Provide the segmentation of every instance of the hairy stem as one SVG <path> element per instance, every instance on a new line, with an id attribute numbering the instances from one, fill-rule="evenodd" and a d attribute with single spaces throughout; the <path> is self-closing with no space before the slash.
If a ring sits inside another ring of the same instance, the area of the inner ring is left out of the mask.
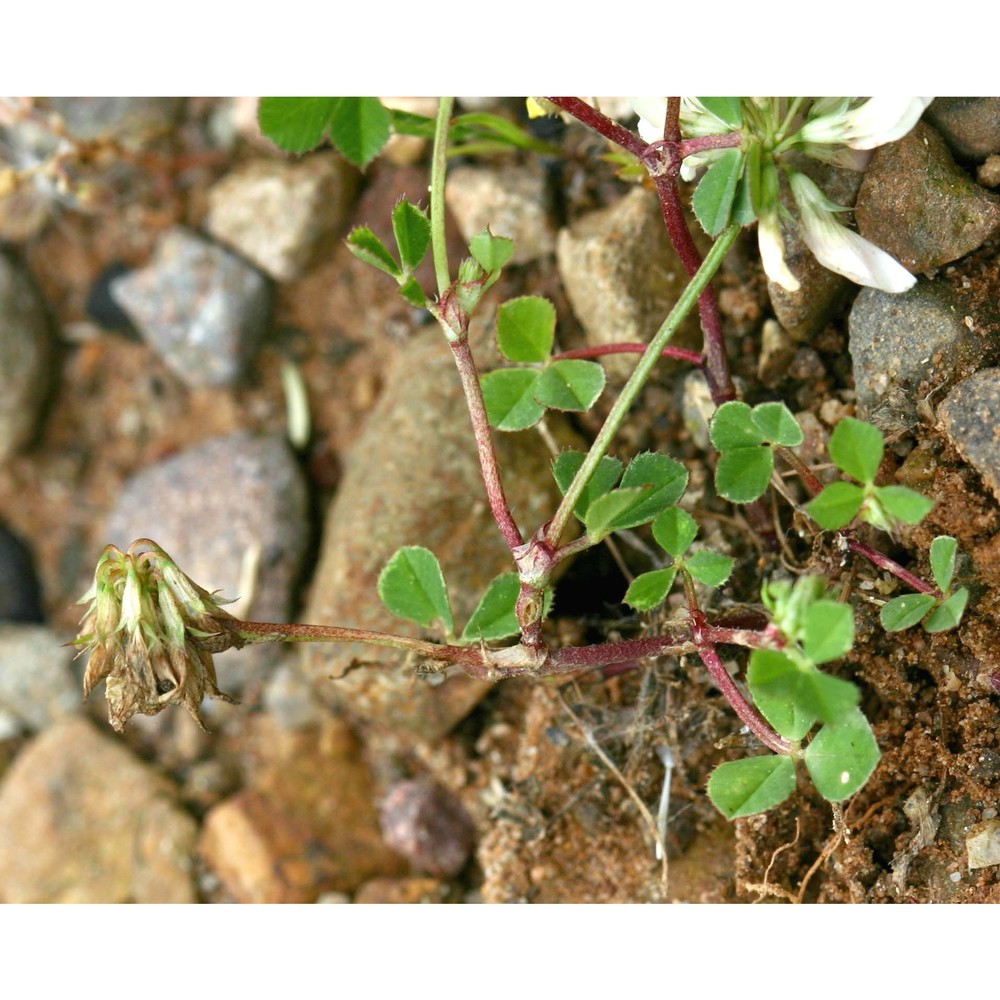
<path id="1" fill-rule="evenodd" d="M 477 371 L 467 336 L 449 342 L 458 369 L 472 424 L 485 488 L 492 513 L 505 542 L 512 551 L 522 544 L 523 540 L 509 508 L 504 491 Z"/>
<path id="2" fill-rule="evenodd" d="M 271 642 L 357 642 L 384 647 L 413 651 L 433 660 L 473 666 L 482 661 L 478 648 L 435 643 L 423 640 L 365 629 L 292 623 L 279 623 L 240 621 L 237 627 L 227 627 L 224 631 L 230 631 L 248 644 Z"/>
<path id="3" fill-rule="evenodd" d="M 699 656 L 715 683 L 739 718 L 764 745 L 778 754 L 788 754 L 792 748 L 791 744 L 777 734 L 745 699 L 719 657 L 713 644 L 698 645 Z"/>
<path id="4" fill-rule="evenodd" d="M 723 258 L 737 237 L 740 226 L 732 224 L 720 234 L 704 262 L 687 286 L 673 309 L 652 339 L 620 394 L 580 468 L 566 492 L 558 509 L 545 531 L 546 540 L 552 547 L 556 546 L 572 515 L 574 508 L 622 424 L 627 413 L 652 372 L 665 346 L 717 270 Z"/>
<path id="5" fill-rule="evenodd" d="M 434 138 L 430 190 L 430 212 L 433 260 L 439 296 L 443 296 L 451 282 L 447 254 L 445 227 L 445 200 L 444 195 L 447 159 L 448 127 L 454 99 L 450 97 L 441 97 L 439 103 Z"/>
<path id="6" fill-rule="evenodd" d="M 736 397 L 732 381 L 722 328 L 722 321 L 714 291 L 706 286 L 699 297 L 698 304 L 704 339 L 705 373 L 713 401 L 717 406 Z M 682 264 L 690 276 L 695 275 L 703 262 L 688 228 L 675 177 L 659 175 L 654 180 L 668 234 Z"/>
<path id="7" fill-rule="evenodd" d="M 901 566 L 889 557 L 861 542 L 849 532 L 840 532 L 840 536 L 845 539 L 849 549 L 853 552 L 863 556 L 880 568 L 889 572 L 918 592 L 932 595 L 939 598 L 943 596 L 941 592 Z"/>
<path id="8" fill-rule="evenodd" d="M 577 97 L 549 97 L 548 100 L 612 142 L 618 145 L 641 160 L 648 149 L 647 144 L 638 136 L 606 116 Z"/>

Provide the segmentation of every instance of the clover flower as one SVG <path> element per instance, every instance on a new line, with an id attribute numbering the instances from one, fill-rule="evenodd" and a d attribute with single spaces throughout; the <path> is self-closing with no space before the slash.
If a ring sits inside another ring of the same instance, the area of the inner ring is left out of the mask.
<path id="1" fill-rule="evenodd" d="M 913 286 L 917 279 L 890 255 L 838 221 L 834 213 L 842 209 L 829 201 L 814 182 L 800 172 L 790 172 L 789 179 L 793 195 L 800 214 L 802 238 L 818 261 L 825 267 L 848 278 L 855 283 L 894 293 L 904 292 Z M 780 279 L 781 271 L 777 268 L 769 269 L 765 258 L 765 269 L 771 279 L 788 288 Z M 759 231 L 759 238 L 763 247 L 763 238 Z"/>
<path id="2" fill-rule="evenodd" d="M 722 99 L 681 98 L 680 129 L 687 139 L 740 131 L 743 136 L 741 159 L 732 185 L 715 185 L 719 191 L 727 191 L 733 207 L 739 202 L 735 184 L 748 185 L 753 212 L 758 221 L 758 242 L 765 272 L 772 281 L 788 291 L 799 291 L 799 282 L 786 264 L 780 220 L 797 221 L 806 245 L 823 266 L 857 283 L 897 294 L 913 286 L 916 279 L 891 256 L 839 222 L 836 214 L 847 210 L 829 201 L 811 180 L 781 161 L 792 150 L 835 165 L 861 171 L 866 167 L 872 148 L 902 138 L 914 125 L 933 98 L 870 98 L 859 102 L 854 98 L 785 99 L 773 98 L 741 99 L 740 110 L 729 122 L 720 115 L 729 113 Z M 667 105 L 665 98 L 632 98 L 633 108 L 640 117 L 639 133 L 649 143 L 661 140 Z M 709 149 L 684 158 L 680 176 L 689 181 L 701 167 L 733 169 L 731 150 Z M 778 177 L 783 174 L 791 188 L 798 220 L 780 203 Z M 717 202 L 712 216 L 718 225 Z"/>
<path id="3" fill-rule="evenodd" d="M 138 539 L 125 552 L 109 544 L 100 557 L 91 589 L 77 603 L 90 603 L 81 623 L 81 632 L 73 643 L 90 654 L 83 685 L 86 698 L 100 680 L 105 679 L 110 723 L 119 732 L 136 713 L 156 715 L 169 704 L 183 704 L 203 729 L 198 707 L 206 695 L 230 702 L 234 700 L 218 689 L 212 654 L 245 644 L 239 632 L 240 621 L 219 607 L 224 601 L 193 583 L 161 548 L 148 539 Z"/>

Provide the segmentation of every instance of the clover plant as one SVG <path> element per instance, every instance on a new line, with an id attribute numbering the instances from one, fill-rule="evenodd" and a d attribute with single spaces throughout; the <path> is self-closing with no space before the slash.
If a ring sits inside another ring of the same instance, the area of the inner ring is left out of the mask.
<path id="1" fill-rule="evenodd" d="M 390 612 L 426 630 L 422 638 L 337 626 L 243 622 L 228 615 L 150 542 L 123 553 L 111 546 L 99 565 L 78 644 L 93 652 L 87 686 L 107 676 L 114 725 L 174 701 L 195 710 L 202 693 L 217 695 L 210 653 L 252 641 L 351 641 L 418 652 L 426 670 L 455 666 L 477 678 L 536 677 L 658 657 L 696 654 L 763 754 L 719 764 L 708 782 L 708 795 L 730 819 L 771 809 L 793 794 L 800 773 L 828 800 L 837 803 L 861 790 L 880 759 L 875 737 L 859 706 L 861 693 L 836 665 L 851 655 L 855 619 L 847 596 L 833 597 L 815 575 L 765 583 L 759 597 L 766 612 L 749 627 L 705 612 L 705 593 L 726 585 L 735 566 L 733 557 L 700 544 L 697 514 L 682 508 L 689 471 L 670 455 L 646 452 L 625 461 L 614 452 L 617 433 L 662 355 L 677 357 L 704 371 L 716 409 L 710 425 L 717 495 L 733 504 L 758 505 L 783 463 L 812 498 L 799 510 L 846 549 L 891 573 L 916 592 L 891 599 L 881 610 L 882 624 L 892 632 L 921 622 L 931 633 L 959 626 L 968 591 L 953 588 L 956 540 L 936 537 L 928 556 L 936 589 L 859 538 L 852 528 L 860 521 L 888 533 L 923 520 L 933 501 L 906 487 L 879 482 L 885 441 L 876 427 L 849 416 L 838 423 L 829 441 L 829 456 L 843 477 L 824 486 L 796 452 L 804 437 L 795 416 L 780 399 L 750 404 L 737 400 L 710 280 L 743 226 L 757 221 L 764 267 L 786 289 L 797 283 L 784 262 L 777 226 L 781 178 L 791 186 L 806 241 L 823 264 L 893 291 L 909 286 L 913 277 L 834 220 L 826 197 L 784 160 L 791 151 L 837 160 L 909 130 L 924 105 L 910 101 L 717 98 L 635 100 L 643 122 L 638 136 L 577 98 L 552 98 L 532 105 L 561 110 L 600 133 L 647 170 L 690 282 L 648 345 L 624 344 L 559 352 L 557 309 L 546 299 L 531 294 L 503 301 L 495 313 L 496 340 L 504 365 L 481 374 L 469 346 L 468 326 L 513 255 L 513 242 L 486 229 L 469 241 L 468 254 L 452 271 L 444 236 L 444 184 L 448 152 L 511 148 L 550 152 L 549 148 L 496 115 L 452 115 L 452 99 L 442 99 L 435 121 L 386 109 L 375 98 L 270 98 L 260 103 L 261 128 L 281 148 L 300 154 L 328 138 L 343 155 L 363 169 L 394 132 L 434 137 L 429 211 L 402 199 L 392 210 L 392 250 L 366 226 L 352 230 L 346 244 L 358 258 L 394 279 L 408 304 L 427 309 L 441 327 L 465 394 L 487 500 L 511 556 L 511 569 L 491 581 L 467 623 L 455 623 L 447 582 L 436 557 L 416 539 L 403 539 L 378 579 L 378 595 Z M 621 599 L 638 613 L 660 608 L 680 581 L 683 616 L 662 618 L 652 635 L 578 647 L 554 647 L 543 630 L 559 563 L 620 531 L 646 529 L 662 554 L 630 583 Z M 531 530 L 518 525 L 506 502 L 502 478 L 492 436 L 537 425 L 547 410 L 587 412 L 607 389 L 600 356 L 642 352 L 587 452 L 564 450 L 551 465 L 562 499 L 552 515 Z M 715 242 L 703 260 L 692 240 L 678 192 L 677 177 L 696 162 L 706 170 L 694 194 L 694 214 Z M 697 307 L 706 339 L 700 354 L 668 344 L 686 315 Z M 720 645 L 749 649 L 744 690 L 733 680 L 718 654 Z M 437 292 L 422 287 L 416 273 L 430 251 Z M 870 269 L 858 277 L 852 254 L 860 254 Z M 514 645 L 491 645 L 517 635 Z"/>

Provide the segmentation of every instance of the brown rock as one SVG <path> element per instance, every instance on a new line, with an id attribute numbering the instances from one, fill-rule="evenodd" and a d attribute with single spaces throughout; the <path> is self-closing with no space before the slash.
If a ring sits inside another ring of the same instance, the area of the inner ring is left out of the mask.
<path id="1" fill-rule="evenodd" d="M 199 852 L 221 880 L 227 892 L 240 902 L 313 902 L 325 891 L 351 891 L 373 876 L 399 874 L 404 864 L 381 842 L 369 771 L 361 760 L 358 747 L 345 724 L 332 718 L 308 730 L 291 733 L 278 729 L 269 718 L 261 716 L 248 744 L 257 757 L 249 788 L 219 804 L 207 814 Z"/>
<path id="2" fill-rule="evenodd" d="M 512 263 L 523 264 L 552 253 L 555 248 L 555 229 L 549 213 L 544 171 L 537 164 L 533 166 L 459 167 L 449 173 L 446 190 L 447 206 L 454 216 L 466 242 L 488 226 L 495 235 L 514 239 Z"/>
<path id="3" fill-rule="evenodd" d="M 30 443 L 36 431 L 52 378 L 51 368 L 54 349 L 43 303 L 26 270 L 0 253 L 0 464 L 10 455 Z"/>
<path id="4" fill-rule="evenodd" d="M 340 489 L 327 514 L 322 551 L 305 617 L 307 621 L 418 635 L 421 629 L 390 614 L 377 598 L 377 579 L 388 558 L 401 546 L 419 544 L 437 555 L 448 586 L 457 628 L 461 630 L 492 578 L 512 569 L 511 559 L 486 502 L 468 414 L 451 354 L 436 328 L 410 341 L 388 374 L 380 400 L 345 461 Z M 400 667 L 412 664 L 399 652 L 359 644 L 314 645 L 303 649 L 303 669 L 318 683 L 319 694 L 363 720 L 435 740 L 462 718 L 488 689 L 462 675 L 433 686 Z M 498 458 L 511 508 L 522 531 L 530 532 L 552 514 L 558 499 L 547 452 L 534 432 L 495 435 Z M 552 420 L 550 430 L 566 439 L 565 426 Z M 365 669 L 347 670 L 359 662 Z"/>
<path id="5" fill-rule="evenodd" d="M 375 879 L 361 886 L 355 895 L 353 902 L 363 904 L 404 904 L 443 903 L 447 894 L 447 886 L 433 879 L 425 878 L 412 878 L 408 879 Z"/>
<path id="6" fill-rule="evenodd" d="M 66 717 L 31 742 L 9 768 L 0 787 L 0 898 L 5 902 L 193 902 L 197 897 L 191 871 L 197 828 L 193 819 L 176 806 L 176 791 L 171 782 L 138 760 L 118 741 L 99 733 L 81 717 Z"/>
<path id="7" fill-rule="evenodd" d="M 638 187 L 613 206 L 591 213 L 560 233 L 557 244 L 558 268 L 574 311 L 584 329 L 588 343 L 595 346 L 620 342 L 648 342 L 662 324 L 688 283 L 687 274 L 668 239 L 656 195 Z M 697 310 L 691 311 L 672 340 L 677 346 L 697 347 L 702 342 Z M 623 380 L 635 367 L 635 357 L 613 357 L 606 361 L 608 372 Z"/>
<path id="8" fill-rule="evenodd" d="M 979 187 L 954 161 L 939 133 L 922 121 L 904 138 L 875 150 L 858 195 L 855 211 L 860 234 L 896 257 L 911 273 L 925 272 L 966 255 L 1000 231 L 1000 198 Z"/>
<path id="9" fill-rule="evenodd" d="M 937 97 L 925 112 L 925 119 L 941 132 L 956 156 L 966 160 L 981 161 L 990 154 L 1000 152 L 1000 97 Z"/>
<path id="10" fill-rule="evenodd" d="M 341 156 L 331 153 L 307 157 L 297 162 L 268 159 L 255 160 L 228 174 L 209 190 L 209 210 L 205 227 L 214 237 L 230 246 L 277 281 L 292 281 L 305 270 L 322 240 L 343 225 L 357 186 L 357 174 Z"/>

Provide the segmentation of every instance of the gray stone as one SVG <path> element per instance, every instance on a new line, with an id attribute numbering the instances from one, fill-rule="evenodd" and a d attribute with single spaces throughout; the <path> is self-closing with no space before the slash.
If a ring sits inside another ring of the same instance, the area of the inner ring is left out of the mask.
<path id="1" fill-rule="evenodd" d="M 659 328 L 687 285 L 687 274 L 668 239 L 656 195 L 638 187 L 614 205 L 586 215 L 569 228 L 560 231 L 557 244 L 557 258 L 560 275 L 574 311 L 584 329 L 588 343 L 594 346 L 623 342 L 648 342 Z M 672 340 L 678 346 L 697 347 L 702 343 L 697 309 L 689 314 Z M 635 365 L 635 357 L 624 358 L 615 356 L 605 359 L 608 372 L 620 380 L 628 376 Z M 669 371 L 669 361 L 660 363 Z"/>
<path id="2" fill-rule="evenodd" d="M 120 741 L 97 731 L 83 717 L 67 717 L 34 739 L 22 751 L 4 775 L 0 790 L 0 902 L 19 902 L 195 902 L 196 895 L 192 874 L 197 825 L 176 803 L 176 790 L 170 781 L 133 757 Z"/>
<path id="3" fill-rule="evenodd" d="M 245 431 L 206 441 L 138 473 L 126 483 L 106 523 L 105 540 L 124 548 L 137 538 L 148 537 L 160 544 L 189 576 L 207 590 L 217 590 L 238 602 L 226 608 L 238 617 L 287 622 L 309 535 L 307 494 L 302 475 L 283 438 L 277 436 L 255 437 Z M 264 645 L 215 655 L 221 689 L 231 694 L 280 656 L 281 646 Z"/>
<path id="4" fill-rule="evenodd" d="M 4 461 L 13 453 L 30 443 L 37 430 L 52 378 L 53 343 L 43 303 L 24 268 L 0 252 L 0 462 Z"/>
<path id="5" fill-rule="evenodd" d="M 532 166 L 460 167 L 450 172 L 447 180 L 446 201 L 466 242 L 488 226 L 494 234 L 514 239 L 513 264 L 523 264 L 552 253 L 555 248 L 555 229 L 549 212 L 544 171 L 537 164 Z"/>
<path id="6" fill-rule="evenodd" d="M 0 708 L 16 718 L 25 730 L 41 730 L 65 714 L 78 710 L 81 704 L 81 693 L 71 665 L 76 650 L 64 644 L 72 637 L 60 635 L 42 625 L 10 624 L 0 626 Z"/>
<path id="7" fill-rule="evenodd" d="M 230 386 L 238 381 L 251 361 L 268 325 L 271 293 L 267 280 L 238 256 L 183 229 L 175 227 L 160 238 L 153 259 L 143 268 L 113 280 L 110 293 L 165 362 L 190 386 Z"/>
<path id="8" fill-rule="evenodd" d="M 971 830 L 966 840 L 968 869 L 973 870 L 1000 865 L 1000 820 L 995 818 L 979 824 Z"/>
<path id="9" fill-rule="evenodd" d="M 231 247 L 277 281 L 293 281 L 309 266 L 319 243 L 342 227 L 357 187 L 357 174 L 341 156 L 330 153 L 308 157 L 298 162 L 269 159 L 254 160 L 228 174 L 212 187 L 208 193 L 209 209 L 205 225 L 210 235 Z"/>
<path id="10" fill-rule="evenodd" d="M 942 135 L 956 156 L 962 159 L 980 162 L 992 153 L 1000 153 L 1000 97 L 937 97 L 923 115 Z"/>
<path id="11" fill-rule="evenodd" d="M 304 620 L 420 636 L 421 629 L 390 614 L 377 598 L 377 578 L 388 559 L 402 545 L 424 545 L 438 556 L 448 585 L 457 629 L 462 629 L 492 578 L 513 568 L 510 556 L 487 505 L 469 417 L 451 354 L 437 329 L 415 336 L 386 373 L 383 391 L 363 430 L 345 459 L 339 492 L 327 511 L 322 549 Z M 407 730 L 429 740 L 439 737 L 461 719 L 488 689 L 461 674 L 435 686 L 413 676 L 412 662 L 400 652 L 357 644 L 311 644 L 302 648 L 304 668 L 325 700 L 339 704 L 356 717 L 398 731 Z M 523 533 L 531 532 L 553 514 L 558 501 L 547 453 L 535 432 L 495 435 L 499 463 L 512 512 Z M 550 429 L 568 447 L 570 438 L 562 421 L 551 420 Z"/>
<path id="12" fill-rule="evenodd" d="M 1000 424 L 1000 368 L 988 368 L 980 371 L 963 381 L 951 391 L 938 410 L 938 415 L 947 434 L 960 453 L 980 474 L 994 495 L 1000 500 L 1000 440 L 997 435 Z"/>
<path id="13" fill-rule="evenodd" d="M 848 279 L 822 266 L 806 245 L 797 226 L 782 223 L 782 232 L 785 248 L 785 260 L 791 272 L 800 281 L 800 288 L 793 293 L 768 279 L 768 293 L 778 321 L 791 337 L 797 340 L 806 340 L 823 329 L 854 286 Z M 795 161 L 795 166 L 810 177 L 830 199 L 841 205 L 850 206 L 854 204 L 861 184 L 861 174 L 845 169 L 841 169 L 801 157 Z M 785 205 L 794 216 L 798 214 L 790 190 L 786 189 L 781 193 Z"/>
<path id="14" fill-rule="evenodd" d="M 112 137 L 134 147 L 140 145 L 151 136 L 167 131 L 176 121 L 184 99 L 175 97 L 52 97 L 47 103 L 61 115 L 69 132 L 79 139 L 88 140 Z"/>
<path id="15" fill-rule="evenodd" d="M 1000 231 L 1000 198 L 977 185 L 953 160 L 942 138 L 932 127 L 920 122 L 905 138 L 875 149 L 858 196 L 855 211 L 860 234 L 891 254 L 913 273 L 925 272 L 962 257 L 976 249 Z"/>
<path id="16" fill-rule="evenodd" d="M 919 283 L 906 293 L 894 294 L 870 288 L 861 289 L 849 315 L 849 348 L 853 361 L 859 414 L 887 432 L 912 428 L 918 421 L 918 402 L 931 397 L 931 393 L 971 374 L 997 354 L 1000 325 L 995 304 L 981 298 L 977 306 L 960 289 L 947 282 Z"/>

